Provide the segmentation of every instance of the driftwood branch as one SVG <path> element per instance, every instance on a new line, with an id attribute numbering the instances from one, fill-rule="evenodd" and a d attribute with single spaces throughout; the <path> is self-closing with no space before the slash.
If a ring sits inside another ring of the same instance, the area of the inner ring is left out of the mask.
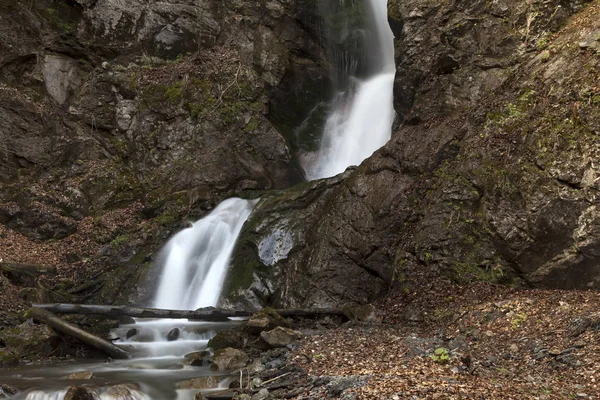
<path id="1" fill-rule="evenodd" d="M 29 311 L 30 316 L 37 321 L 46 324 L 58 332 L 74 337 L 83 343 L 99 349 L 111 357 L 117 359 L 125 359 L 129 358 L 128 353 L 124 350 L 111 343 L 80 328 L 70 323 L 63 320 L 49 311 L 39 308 L 34 307 Z"/>
<path id="2" fill-rule="evenodd" d="M 115 317 L 126 316 L 138 318 L 182 319 L 209 321 L 219 322 L 220 321 L 226 321 L 232 317 L 249 317 L 256 311 L 231 310 L 210 308 L 194 310 L 169 310 L 149 308 L 141 308 L 122 306 L 92 305 L 74 304 L 33 304 L 34 308 L 41 309 L 58 314 L 69 314 L 98 315 L 110 317 Z M 276 310 L 282 317 L 307 317 L 330 316 L 345 316 L 343 310 L 328 308 L 326 309 L 288 309 Z"/>

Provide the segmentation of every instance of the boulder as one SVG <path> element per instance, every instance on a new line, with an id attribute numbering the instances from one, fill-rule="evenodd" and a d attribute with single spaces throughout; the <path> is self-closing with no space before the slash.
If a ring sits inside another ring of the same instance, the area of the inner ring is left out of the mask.
<path id="1" fill-rule="evenodd" d="M 284 347 L 301 338 L 303 333 L 287 328 L 282 327 L 278 327 L 270 331 L 265 331 L 261 332 L 260 337 L 268 346 L 275 348 L 280 347 Z"/>
<path id="2" fill-rule="evenodd" d="M 219 332 L 211 339 L 209 341 L 207 346 L 213 350 L 217 350 L 227 348 L 242 348 L 247 340 L 241 332 L 237 330 L 227 330 Z"/>
<path id="3" fill-rule="evenodd" d="M 219 371 L 223 371 L 238 370 L 245 367 L 248 363 L 249 359 L 248 355 L 244 352 L 240 350 L 232 348 L 226 348 L 215 351 L 212 362 L 211 369 Z"/>
<path id="4" fill-rule="evenodd" d="M 197 392 L 194 397 L 194 400 L 205 400 L 207 399 L 205 395 L 201 392 Z"/>
<path id="5" fill-rule="evenodd" d="M 0 332 L 0 339 L 4 344 L 7 350 L 19 358 L 28 357 L 37 357 L 47 355 L 56 349 L 61 340 L 59 335 L 46 325 L 40 324 L 36 324 L 31 321 L 27 321 L 18 327 L 5 329 Z"/>
<path id="6" fill-rule="evenodd" d="M 192 366 L 202 366 L 207 365 L 211 363 L 212 355 L 210 351 L 204 350 L 205 351 L 196 352 L 185 355 L 184 364 Z"/>

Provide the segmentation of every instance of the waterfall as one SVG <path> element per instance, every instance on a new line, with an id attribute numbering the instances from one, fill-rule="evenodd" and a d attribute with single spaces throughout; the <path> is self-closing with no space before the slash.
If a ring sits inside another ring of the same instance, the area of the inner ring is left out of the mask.
<path id="1" fill-rule="evenodd" d="M 336 37 L 330 39 L 335 66 L 334 75 L 338 88 L 331 105 L 331 111 L 326 121 L 321 142 L 316 161 L 303 166 L 309 180 L 333 176 L 344 171 L 349 166 L 359 164 L 387 142 L 391 136 L 391 129 L 395 114 L 393 108 L 393 85 L 395 77 L 394 38 L 387 19 L 387 0 L 364 0 L 361 18 L 363 26 L 343 25 L 341 31 L 335 33 Z M 351 37 L 359 37 L 360 43 L 345 47 L 351 50 L 335 50 L 342 43 L 348 42 Z M 345 7 L 358 7 L 356 1 L 350 0 L 350 4 Z M 340 12 L 339 2 L 338 7 L 333 10 Z M 333 11 L 328 5 L 328 13 Z"/>
<path id="2" fill-rule="evenodd" d="M 235 243 L 244 223 L 249 216 L 257 200 L 252 201 L 235 198 L 223 201 L 208 215 L 177 234 L 168 242 L 163 251 L 164 264 L 154 303 L 154 307 L 166 309 L 195 309 L 208 306 L 215 306 L 218 301 L 225 278 Z"/>

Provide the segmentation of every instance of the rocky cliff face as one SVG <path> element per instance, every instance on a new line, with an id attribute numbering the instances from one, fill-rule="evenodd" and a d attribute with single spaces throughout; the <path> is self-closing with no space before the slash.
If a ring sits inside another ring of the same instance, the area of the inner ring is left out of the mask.
<path id="1" fill-rule="evenodd" d="M 263 196 L 237 247 L 224 302 L 244 305 L 321 306 L 370 301 L 395 284 L 409 291 L 418 286 L 419 271 L 430 271 L 460 282 L 483 280 L 551 287 L 600 288 L 597 166 L 600 108 L 598 4 L 581 2 L 504 0 L 444 3 L 415 0 L 389 2 L 390 24 L 396 35 L 397 72 L 395 105 L 399 118 L 391 141 L 362 165 L 335 178 L 292 186 L 302 180 L 292 152 L 311 150 L 329 87 L 327 60 L 321 44 L 322 26 L 314 2 L 276 1 L 169 1 L 150 4 L 142 1 L 94 0 L 65 1 L 35 0 L 31 2 L 5 1 L 0 4 L 0 182 L 0 262 L 57 265 L 58 274 L 28 283 L 32 287 L 16 290 L 13 282 L 1 281 L 12 301 L 140 301 L 144 287 L 153 253 L 184 220 L 199 217 L 229 195 Z"/>
<path id="2" fill-rule="evenodd" d="M 400 123 L 389 143 L 359 167 L 335 178 L 274 194 L 260 202 L 242 237 L 227 291 L 232 302 L 264 302 L 286 305 L 336 305 L 349 301 L 367 301 L 376 298 L 391 285 L 401 285 L 407 293 L 419 288 L 420 271 L 434 272 L 461 283 L 479 280 L 570 289 L 600 289 L 597 225 L 598 185 L 596 159 L 598 155 L 600 17 L 597 3 L 517 1 L 446 3 L 415 1 L 390 1 L 391 27 L 396 31 L 397 71 L 395 103 Z"/>
<path id="3" fill-rule="evenodd" d="M 100 296 L 99 301 L 135 300 L 139 293 L 121 293 L 123 286 L 136 287 L 147 272 L 152 253 L 184 220 L 198 218 L 223 198 L 255 191 L 290 187 L 302 179 L 285 139 L 272 122 L 288 121 L 285 108 L 298 101 L 288 89 L 293 86 L 306 108 L 326 97 L 327 74 L 317 32 L 318 20 L 311 8 L 288 1 L 203 1 L 173 0 L 162 2 L 103 0 L 60 1 L 36 0 L 31 2 L 3 1 L 0 5 L 0 180 L 1 263 L 49 264 L 60 267 L 62 283 L 45 282 L 61 292 L 64 300 L 84 300 L 85 295 Z M 79 279 L 100 279 L 92 290 L 80 291 L 73 283 Z M 117 268 L 117 274 L 107 274 L 106 268 Z"/>

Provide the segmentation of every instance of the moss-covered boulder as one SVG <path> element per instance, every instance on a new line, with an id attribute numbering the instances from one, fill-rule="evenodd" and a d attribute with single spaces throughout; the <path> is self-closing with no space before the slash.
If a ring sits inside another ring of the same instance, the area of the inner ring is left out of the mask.
<path id="1" fill-rule="evenodd" d="M 61 339 L 57 333 L 47 326 L 35 324 L 31 321 L 27 321 L 19 326 L 12 328 L 8 328 L 0 331 L 0 339 L 6 347 L 4 350 L 6 355 L 9 359 L 34 358 L 46 356 L 56 349 L 60 343 Z"/>
<path id="2" fill-rule="evenodd" d="M 246 331 L 252 334 L 260 334 L 260 332 L 273 329 L 277 327 L 284 327 L 288 328 L 291 327 L 290 323 L 273 309 L 269 308 L 265 308 L 260 311 L 252 315 L 249 320 L 245 322 L 244 326 Z"/>

